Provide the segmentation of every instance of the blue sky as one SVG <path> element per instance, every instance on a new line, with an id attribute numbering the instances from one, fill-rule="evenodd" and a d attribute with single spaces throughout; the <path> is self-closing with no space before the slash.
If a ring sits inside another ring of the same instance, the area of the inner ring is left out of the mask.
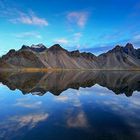
<path id="1" fill-rule="evenodd" d="M 0 0 L 0 55 L 4 54 L 10 49 L 19 49 L 23 44 L 28 45 L 42 43 L 48 47 L 56 43 L 58 43 L 65 48 L 69 50 L 79 49 L 81 51 L 90 51 L 96 54 L 99 54 L 112 48 L 117 44 L 124 45 L 128 42 L 133 43 L 137 49 L 140 45 L 140 0 Z"/>

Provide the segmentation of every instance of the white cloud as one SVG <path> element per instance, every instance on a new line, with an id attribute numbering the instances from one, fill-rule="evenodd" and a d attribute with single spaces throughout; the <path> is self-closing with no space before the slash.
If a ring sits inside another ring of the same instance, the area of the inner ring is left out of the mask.
<path id="1" fill-rule="evenodd" d="M 68 44 L 69 41 L 68 40 L 64 38 L 62 38 L 54 40 L 55 43 L 62 44 Z"/>
<path id="2" fill-rule="evenodd" d="M 41 35 L 35 32 L 23 32 L 21 33 L 15 34 L 15 37 L 20 38 L 31 38 L 29 37 L 34 38 L 41 39 L 43 37 Z"/>
<path id="3" fill-rule="evenodd" d="M 132 44 L 136 47 L 134 48 L 139 48 L 140 44 L 140 34 L 137 34 L 135 35 L 128 40 L 127 42 L 133 43 Z"/>
<path id="4" fill-rule="evenodd" d="M 15 7 L 15 4 L 11 3 L 8 4 L 6 1 L 2 1 L 0 0 L 0 17 L 4 17 L 6 18 L 13 23 L 19 23 L 31 25 L 44 26 L 48 26 L 48 22 L 45 18 L 39 17 L 31 10 L 27 12 L 25 12 L 21 11 L 18 7 Z"/>
<path id="5" fill-rule="evenodd" d="M 133 40 L 138 41 L 136 40 L 140 40 L 140 34 L 136 35 L 133 37 Z"/>
<path id="6" fill-rule="evenodd" d="M 87 21 L 89 13 L 88 15 L 88 12 L 78 12 L 74 11 L 76 12 L 71 12 L 67 14 L 67 18 L 70 23 L 74 23 L 78 25 L 80 27 L 84 27 Z"/>
<path id="7" fill-rule="evenodd" d="M 36 16 L 34 12 L 26 13 L 20 12 L 18 17 L 10 20 L 11 22 L 15 23 L 19 23 L 31 25 L 46 26 L 48 26 L 48 22 L 45 18 L 41 18 L 37 16 Z"/>

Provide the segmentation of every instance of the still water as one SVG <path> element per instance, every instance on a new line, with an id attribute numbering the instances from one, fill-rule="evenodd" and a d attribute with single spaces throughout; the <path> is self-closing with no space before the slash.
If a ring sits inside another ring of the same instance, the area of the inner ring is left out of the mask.
<path id="1" fill-rule="evenodd" d="M 140 140 L 140 72 L 122 72 L 112 71 L 106 72 L 102 71 L 98 72 L 74 71 L 69 71 L 41 73 L 25 73 L 2 71 L 0 74 L 0 140 L 73 140 L 136 140 Z"/>

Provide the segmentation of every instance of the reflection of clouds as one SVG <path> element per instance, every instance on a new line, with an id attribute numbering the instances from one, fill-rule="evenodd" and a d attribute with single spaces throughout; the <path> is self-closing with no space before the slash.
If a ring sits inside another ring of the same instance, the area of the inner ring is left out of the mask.
<path id="1" fill-rule="evenodd" d="M 41 113 L 43 114 L 31 114 L 23 116 L 19 117 L 21 116 L 15 116 L 9 119 L 12 121 L 17 122 L 20 127 L 23 127 L 29 124 L 29 128 L 32 128 L 36 126 L 38 122 L 45 120 L 48 118 L 48 114 L 47 113 L 45 114 Z"/>
<path id="2" fill-rule="evenodd" d="M 67 121 L 67 126 L 71 128 L 85 128 L 89 127 L 89 124 L 86 117 L 85 113 L 82 111 L 80 112 L 75 115 L 70 116 Z"/>
<path id="3" fill-rule="evenodd" d="M 80 126 L 82 127 L 89 126 L 88 119 L 86 116 L 82 107 L 82 105 L 87 105 L 87 104 L 93 108 L 94 107 L 98 107 L 106 111 L 107 112 L 111 112 L 115 114 L 117 115 L 115 116 L 120 116 L 125 123 L 132 127 L 134 131 L 137 136 L 140 136 L 140 131 L 139 133 L 140 127 L 140 115 L 138 115 L 140 112 L 140 96 L 139 92 L 134 92 L 133 96 L 129 97 L 129 98 L 124 95 L 116 95 L 111 91 L 106 88 L 102 87 L 98 85 L 93 86 L 95 87 L 89 88 L 80 88 L 82 89 L 78 92 L 78 96 L 77 97 L 77 93 L 72 90 L 74 92 L 68 93 L 67 91 L 67 97 L 68 95 L 69 102 L 72 106 L 72 108 L 67 116 L 67 126 L 71 128 L 78 127 L 80 128 Z M 76 109 L 77 113 L 75 115 L 74 110 L 74 108 L 77 103 L 79 104 Z M 82 102 L 81 100 L 82 98 Z"/>
<path id="4" fill-rule="evenodd" d="M 73 99 L 73 101 L 72 102 L 74 107 L 81 107 L 82 105 L 81 106 L 81 101 L 77 99 Z"/>
<path id="5" fill-rule="evenodd" d="M 58 97 L 54 97 L 54 101 L 56 101 L 59 102 L 57 101 L 64 103 L 71 104 L 76 107 L 80 107 L 81 105 L 80 96 L 80 92 L 78 91 L 74 91 L 72 92 L 68 92 L 67 94 L 63 93 L 59 96 Z"/>
<path id="6" fill-rule="evenodd" d="M 140 107 L 140 102 L 139 98 L 134 98 L 136 99 L 132 100 L 133 106 L 134 104 L 136 108 L 139 107 Z"/>
<path id="7" fill-rule="evenodd" d="M 15 116 L 11 117 L 3 122 L 0 123 L 0 138 L 5 139 L 13 139 L 13 138 L 18 136 L 18 137 L 23 135 L 25 133 L 22 133 L 26 131 L 25 130 L 23 131 L 22 132 L 23 128 L 26 128 L 27 131 L 30 130 L 36 126 L 37 126 L 38 123 L 42 121 L 45 121 L 48 117 L 49 115 L 46 113 L 41 113 L 39 114 L 29 114 L 21 116 Z"/>
<path id="8" fill-rule="evenodd" d="M 34 104 L 30 103 L 22 103 L 20 102 L 15 104 L 16 106 L 28 108 L 37 108 L 43 103 L 41 101 L 37 101 L 37 102 L 32 103 Z"/>
<path id="9" fill-rule="evenodd" d="M 55 124 L 61 127 L 73 129 L 83 129 L 84 131 L 89 130 L 87 131 L 95 132 L 96 126 L 96 122 L 97 116 L 96 112 L 99 108 L 99 113 L 102 114 L 102 110 L 105 110 L 106 113 L 110 112 L 114 114 L 116 113 L 116 116 L 120 116 L 122 123 L 126 122 L 127 126 L 132 126 L 135 130 L 133 131 L 137 132 L 137 135 L 140 135 L 140 115 L 139 117 L 140 111 L 140 103 L 139 99 L 140 99 L 139 93 L 129 98 L 122 95 L 116 95 L 112 92 L 98 85 L 93 86 L 95 87 L 89 88 L 82 88 L 78 91 L 71 89 L 66 91 L 59 96 L 55 96 L 49 95 L 41 97 L 37 96 L 29 96 L 23 97 L 19 99 L 19 98 L 13 101 L 14 105 L 10 107 L 12 107 L 12 114 L 19 109 L 20 116 L 16 115 L 5 120 L 0 122 L 0 139 L 3 138 L 13 137 L 24 134 L 30 130 L 37 127 L 40 121 L 45 122 L 51 114 L 52 122 L 50 118 L 48 125 L 53 125 Z M 20 114 L 27 111 L 33 111 L 34 113 L 25 115 Z M 40 109 L 44 111 L 48 110 L 49 114 L 47 113 L 35 113 L 40 110 Z M 119 128 L 112 127 L 108 125 L 112 129 L 116 132 Z M 99 127 L 105 128 L 105 126 L 100 126 L 103 124 L 99 124 Z M 42 131 L 46 131 L 43 129 L 42 127 Z M 11 112 L 6 111 L 10 114 Z M 90 117 L 94 115 L 91 119 Z M 104 121 L 106 121 L 106 117 L 105 119 Z"/>
<path id="10" fill-rule="evenodd" d="M 66 102 L 68 100 L 68 96 L 63 96 L 59 95 L 61 96 L 55 97 L 56 102 L 57 101 Z"/>
<path id="11" fill-rule="evenodd" d="M 138 94 L 134 95 L 133 93 L 133 96 L 129 98 L 124 96 L 124 95 L 119 96 L 115 95 L 112 95 L 104 97 L 100 97 L 100 100 L 98 99 L 95 100 L 96 103 L 106 111 L 108 112 L 109 111 L 115 113 L 115 114 L 120 116 L 122 119 L 122 120 L 126 122 L 126 124 L 127 124 L 133 128 L 135 133 L 136 133 L 137 136 L 140 136 L 140 131 L 139 133 L 140 127 L 140 116 L 138 115 L 140 112 L 140 95 Z"/>
<path id="12" fill-rule="evenodd" d="M 26 108 L 39 108 L 40 106 L 41 104 L 42 106 L 42 101 L 33 101 L 29 98 L 21 98 L 17 99 L 15 104 L 13 105 Z"/>
<path id="13" fill-rule="evenodd" d="M 83 109 L 82 104 L 80 100 L 81 95 L 79 91 L 72 90 L 68 90 L 71 91 L 66 93 L 68 94 L 62 93 L 59 97 L 55 97 L 54 100 L 54 101 L 58 101 L 69 105 L 69 108 L 65 109 L 67 110 L 67 113 L 64 114 L 65 117 L 63 118 L 66 118 L 64 123 L 64 127 L 65 126 L 69 128 L 89 128 L 89 123 L 85 113 Z M 76 113 L 75 111 L 76 109 Z M 60 125 L 62 125 L 61 123 Z"/>

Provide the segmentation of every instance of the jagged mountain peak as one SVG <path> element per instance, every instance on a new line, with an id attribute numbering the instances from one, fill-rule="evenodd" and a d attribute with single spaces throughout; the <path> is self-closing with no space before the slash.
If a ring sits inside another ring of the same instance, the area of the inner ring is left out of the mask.
<path id="1" fill-rule="evenodd" d="M 11 51 L 10 49 L 8 53 L 13 53 L 17 51 L 15 49 L 11 49 Z"/>
<path id="2" fill-rule="evenodd" d="M 21 50 L 25 50 L 29 49 L 36 52 L 41 52 L 46 50 L 47 49 L 46 46 L 40 43 L 41 44 L 34 45 L 33 43 L 31 46 L 23 45 L 21 48 Z"/>
<path id="3" fill-rule="evenodd" d="M 11 49 L 10 51 L 9 49 L 9 52 L 1 57 L 2 59 L 6 59 L 10 57 L 12 57 L 12 54 L 13 56 L 16 52 L 16 50 L 15 49 Z"/>
<path id="4" fill-rule="evenodd" d="M 108 52 L 115 52 L 122 51 L 122 49 L 123 47 L 119 45 L 116 45 L 113 49 Z"/>
<path id="5" fill-rule="evenodd" d="M 70 54 L 72 56 L 78 57 L 81 56 L 85 58 L 92 59 L 97 57 L 93 54 L 89 52 L 88 53 L 86 52 L 81 52 L 81 54 L 79 50 L 74 50 L 76 51 L 71 51 Z"/>
<path id="6" fill-rule="evenodd" d="M 128 42 L 124 48 L 131 49 L 131 50 L 134 49 L 133 44 L 129 43 Z"/>
<path id="7" fill-rule="evenodd" d="M 106 53 L 113 53 L 111 52 L 116 53 L 118 52 L 123 53 L 123 52 L 128 54 L 128 53 L 132 55 L 135 55 L 135 50 L 132 44 L 131 43 L 127 43 L 125 46 L 117 45 L 111 50 L 110 50 Z"/>
<path id="8" fill-rule="evenodd" d="M 82 52 L 81 55 L 86 58 L 95 58 L 97 57 L 93 54 L 89 52 L 88 53 L 84 52 Z"/>
<path id="9" fill-rule="evenodd" d="M 30 48 L 30 47 L 26 45 L 22 45 L 21 50 L 27 49 Z"/>
<path id="10" fill-rule="evenodd" d="M 116 46 L 111 50 L 98 56 L 93 55 L 95 54 L 84 52 L 80 52 L 79 50 L 71 51 L 71 52 L 63 48 L 58 44 L 55 44 L 49 48 L 48 49 L 42 44 L 27 46 L 28 45 L 23 45 L 21 49 L 17 51 L 13 50 L 10 50 L 7 54 L 2 57 L 3 64 L 8 64 L 13 66 L 14 67 L 35 67 L 39 68 L 41 67 L 48 68 L 52 68 L 73 69 L 139 69 L 140 67 L 140 49 L 134 49 L 133 45 L 131 43 L 127 43 L 125 47 L 118 45 Z"/>
<path id="11" fill-rule="evenodd" d="M 127 43 L 125 47 L 123 48 L 124 52 L 132 56 L 136 56 L 136 51 L 131 43 Z"/>
<path id="12" fill-rule="evenodd" d="M 62 45 L 59 44 L 55 44 L 48 49 L 51 51 L 67 51 L 67 50 L 60 46 Z"/>
<path id="13" fill-rule="evenodd" d="M 73 50 L 75 51 L 71 51 L 71 53 L 75 54 L 79 54 L 81 52 L 78 50 Z"/>
<path id="14" fill-rule="evenodd" d="M 36 45 L 32 44 L 31 47 L 32 48 L 46 48 L 46 46 L 41 43 Z"/>
<path id="15" fill-rule="evenodd" d="M 76 51 L 72 51 L 70 52 L 71 56 L 79 57 L 81 54 L 79 50 L 74 50 Z"/>

